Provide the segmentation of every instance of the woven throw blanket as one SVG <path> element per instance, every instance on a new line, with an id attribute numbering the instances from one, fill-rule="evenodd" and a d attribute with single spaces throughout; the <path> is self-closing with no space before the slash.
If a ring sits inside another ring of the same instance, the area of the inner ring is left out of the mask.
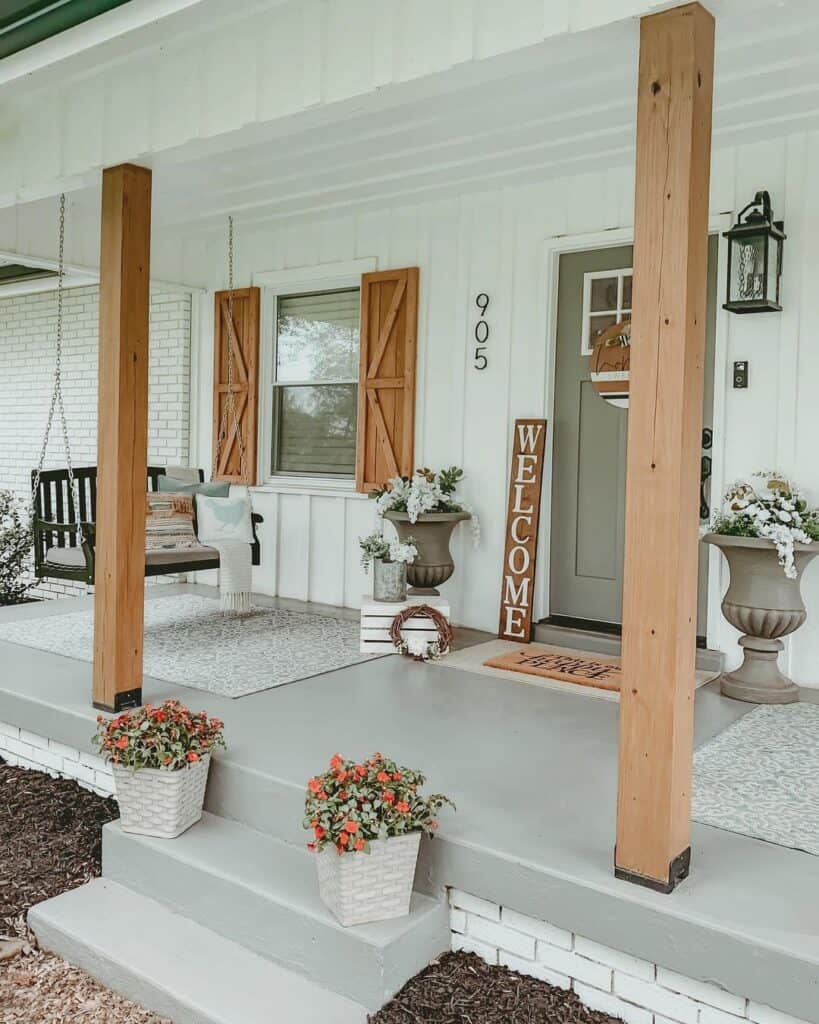
<path id="1" fill-rule="evenodd" d="M 219 552 L 220 561 L 219 582 L 222 612 L 226 614 L 247 615 L 251 613 L 252 554 L 250 545 L 244 541 L 219 540 L 211 543 Z"/>

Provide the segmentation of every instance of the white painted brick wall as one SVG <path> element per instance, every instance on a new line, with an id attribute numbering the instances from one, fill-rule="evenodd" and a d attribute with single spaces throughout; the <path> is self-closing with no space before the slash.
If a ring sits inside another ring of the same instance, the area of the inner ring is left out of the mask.
<path id="1" fill-rule="evenodd" d="M 53 379 L 56 308 L 55 291 L 0 299 L 0 488 L 11 488 L 27 498 L 31 470 L 36 465 L 46 420 Z M 154 292 L 151 297 L 150 326 L 149 431 L 149 460 L 157 464 L 187 464 L 190 445 L 190 356 L 191 304 L 189 295 Z M 98 288 L 94 286 L 64 291 L 64 346 L 62 378 L 74 465 L 96 464 L 98 340 Z M 44 598 L 87 593 L 84 585 L 44 580 L 32 594 Z M 55 422 L 47 454 L 48 467 L 65 466 L 59 423 Z"/>
<path id="2" fill-rule="evenodd" d="M 499 964 L 563 988 L 572 988 L 586 1006 L 623 1020 L 627 1024 L 799 1024 L 806 1023 L 707 982 L 699 981 L 607 946 L 459 890 L 450 890 L 450 921 L 452 949 L 476 953 L 490 964 Z"/>
<path id="3" fill-rule="evenodd" d="M 0 722 L 0 757 L 10 765 L 46 772 L 53 777 L 66 777 L 76 780 L 81 786 L 102 796 L 112 796 L 114 792 L 113 774 L 110 768 L 101 757 L 71 747 L 4 722 Z"/>

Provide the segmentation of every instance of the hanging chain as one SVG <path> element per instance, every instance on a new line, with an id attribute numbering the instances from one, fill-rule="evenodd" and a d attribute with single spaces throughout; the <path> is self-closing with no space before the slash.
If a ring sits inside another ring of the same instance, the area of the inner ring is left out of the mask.
<path id="1" fill-rule="evenodd" d="M 46 457 L 48 443 L 55 413 L 59 412 L 64 450 L 68 475 L 69 498 L 76 521 L 76 529 L 79 545 L 83 545 L 83 535 L 80 520 L 79 497 L 73 470 L 68 429 L 62 390 L 63 297 L 65 226 L 65 193 L 60 195 L 59 210 L 59 240 L 58 257 L 55 361 L 52 394 L 46 426 L 32 488 L 31 501 L 31 514 L 33 520 L 35 513 L 37 493 Z"/>
<path id="2" fill-rule="evenodd" d="M 243 482 L 248 482 L 246 453 L 236 403 L 234 389 L 234 360 L 233 349 L 235 340 L 233 310 L 234 294 L 234 258 L 233 219 L 231 215 L 228 219 L 228 312 L 227 357 L 227 391 L 215 447 L 212 479 L 216 478 L 222 447 L 227 439 L 229 416 L 239 451 L 240 471 Z"/>

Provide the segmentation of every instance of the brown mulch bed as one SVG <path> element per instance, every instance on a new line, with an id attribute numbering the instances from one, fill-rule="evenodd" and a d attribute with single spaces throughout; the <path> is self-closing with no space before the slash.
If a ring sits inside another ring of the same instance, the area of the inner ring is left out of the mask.
<path id="1" fill-rule="evenodd" d="M 0 762 L 0 922 L 15 920 L 34 904 L 78 886 L 101 871 L 101 830 L 103 825 L 119 816 L 116 802 L 85 790 L 72 780 L 52 778 L 44 773 L 16 768 Z"/>
<path id="2" fill-rule="evenodd" d="M 368 1019 L 371 1024 L 614 1024 L 615 1018 L 586 1008 L 575 993 L 517 973 L 503 967 L 489 965 L 472 953 L 447 953 L 409 981 L 390 1003 Z"/>
<path id="3" fill-rule="evenodd" d="M 0 1024 L 165 1024 L 169 1023 L 105 988 L 79 969 L 53 955 L 39 951 L 25 924 L 25 915 L 31 905 L 78 886 L 101 872 L 101 826 L 119 816 L 116 803 L 87 791 L 71 780 L 54 779 L 43 773 L 12 767 L 0 760 Z M 14 938 L 22 939 L 23 952 L 3 961 L 4 950 Z"/>

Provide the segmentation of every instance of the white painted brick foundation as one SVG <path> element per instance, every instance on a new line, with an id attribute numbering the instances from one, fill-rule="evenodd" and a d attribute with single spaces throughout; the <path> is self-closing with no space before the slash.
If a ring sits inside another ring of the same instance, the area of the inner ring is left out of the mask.
<path id="1" fill-rule="evenodd" d="M 452 949 L 473 952 L 492 964 L 499 964 L 563 988 L 572 988 L 586 1006 L 623 1020 L 627 1024 L 793 1024 L 805 1022 L 706 982 L 701 982 L 478 897 L 455 889 L 450 890 L 450 921 Z"/>
<path id="2" fill-rule="evenodd" d="M 102 796 L 112 796 L 114 791 L 113 774 L 103 759 L 96 755 L 84 752 L 0 721 L 0 757 L 10 765 L 45 772 L 54 777 L 64 777 L 76 780 L 81 786 Z"/>
<path id="3" fill-rule="evenodd" d="M 27 499 L 31 472 L 37 461 L 48 408 L 53 378 L 56 294 L 52 291 L 0 299 L 0 488 L 10 488 Z M 189 295 L 154 292 L 150 300 L 149 459 L 156 464 L 187 464 L 190 445 L 190 382 L 191 304 Z M 67 289 L 64 296 L 63 388 L 75 465 L 93 465 L 96 461 L 98 342 L 98 287 Z M 86 594 L 85 585 L 43 580 L 31 594 L 43 598 Z M 47 454 L 48 467 L 65 465 L 59 423 L 55 423 Z"/>

